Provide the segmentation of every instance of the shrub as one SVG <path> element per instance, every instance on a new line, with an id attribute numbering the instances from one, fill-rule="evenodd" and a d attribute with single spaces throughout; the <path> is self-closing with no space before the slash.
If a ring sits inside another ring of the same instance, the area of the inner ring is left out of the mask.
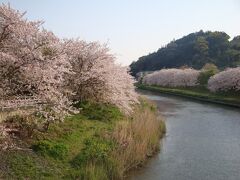
<path id="1" fill-rule="evenodd" d="M 207 85 L 209 78 L 219 72 L 218 67 L 213 64 L 207 63 L 201 70 L 200 75 L 199 73 L 198 81 L 200 85 Z"/>

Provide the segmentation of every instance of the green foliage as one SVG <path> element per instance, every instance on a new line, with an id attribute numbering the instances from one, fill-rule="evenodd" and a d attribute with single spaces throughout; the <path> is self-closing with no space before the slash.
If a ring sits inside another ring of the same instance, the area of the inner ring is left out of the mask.
<path id="1" fill-rule="evenodd" d="M 44 140 L 42 141 L 40 141 L 33 145 L 32 148 L 34 151 L 44 156 L 49 156 L 54 158 L 55 159 L 62 159 L 66 157 L 69 151 L 66 145 L 62 143 L 54 143 Z"/>
<path id="2" fill-rule="evenodd" d="M 231 42 L 231 46 L 235 49 L 240 50 L 240 36 L 236 36 L 236 38 L 235 36 Z"/>
<path id="3" fill-rule="evenodd" d="M 117 120 L 124 116 L 123 115 L 118 108 L 112 105 L 108 104 L 104 104 L 89 102 L 84 102 L 78 105 L 80 106 L 78 107 L 82 108 L 81 114 L 82 114 L 90 119 L 98 120 L 103 121 L 108 121 Z"/>
<path id="4" fill-rule="evenodd" d="M 82 150 L 72 161 L 72 165 L 76 168 L 80 167 L 84 165 L 85 165 L 91 161 L 94 162 L 107 162 L 109 157 L 109 153 L 113 147 L 113 145 L 112 143 L 105 140 L 103 140 L 95 138 L 90 138 L 92 139 L 86 139 L 84 143 L 85 147 Z"/>
<path id="5" fill-rule="evenodd" d="M 216 31 L 215 32 L 207 31 L 208 32 L 198 31 L 200 32 L 192 33 L 177 40 L 171 42 L 157 51 L 148 55 L 141 57 L 130 65 L 132 74 L 135 76 L 138 72 L 151 71 L 159 70 L 163 68 L 178 68 L 185 65 L 192 67 L 196 69 L 200 69 L 204 64 L 209 63 L 214 63 L 218 68 L 223 69 L 226 67 L 234 67 L 240 64 L 240 40 L 239 36 L 234 38 L 232 41 L 228 41 L 230 37 L 225 33 Z"/>
<path id="6" fill-rule="evenodd" d="M 208 63 L 206 64 L 205 64 L 203 68 L 202 68 L 199 76 L 198 79 L 200 85 L 205 85 L 203 86 L 207 85 L 209 78 L 219 72 L 218 68 L 214 64 Z"/>
<path id="7" fill-rule="evenodd" d="M 201 36 L 197 38 L 196 42 L 194 47 L 197 52 L 201 55 L 204 56 L 208 55 L 208 49 L 209 51 L 208 42 L 204 37 Z"/>
<path id="8" fill-rule="evenodd" d="M 219 72 L 218 67 L 214 64 L 210 63 L 207 63 L 202 67 L 202 71 L 210 71 L 214 74 L 218 73 Z"/>
<path id="9" fill-rule="evenodd" d="M 210 77 L 214 75 L 214 74 L 208 71 L 202 71 L 199 76 L 198 79 L 199 84 L 202 85 L 207 85 L 207 83 Z"/>

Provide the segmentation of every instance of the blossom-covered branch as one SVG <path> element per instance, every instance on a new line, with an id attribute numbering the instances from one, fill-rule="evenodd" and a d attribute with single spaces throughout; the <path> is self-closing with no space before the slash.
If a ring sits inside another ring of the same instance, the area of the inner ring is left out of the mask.
<path id="1" fill-rule="evenodd" d="M 102 45 L 97 42 L 93 42 L 89 43 L 77 39 L 75 40 L 65 40 L 63 45 L 69 61 L 71 63 L 74 74 L 67 76 L 67 85 L 70 90 L 75 93 L 71 98 L 76 101 L 88 100 L 101 101 L 99 102 L 109 103 L 118 106 L 123 112 L 127 113 L 131 111 L 131 104 L 137 102 L 137 95 L 135 92 L 133 83 L 134 83 L 133 78 L 129 75 L 128 68 L 115 64 L 115 57 L 109 53 L 109 49 L 106 45 Z"/>

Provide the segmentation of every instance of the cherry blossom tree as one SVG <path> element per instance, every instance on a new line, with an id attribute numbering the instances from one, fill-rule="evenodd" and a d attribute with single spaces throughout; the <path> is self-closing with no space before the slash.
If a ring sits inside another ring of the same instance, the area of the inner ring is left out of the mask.
<path id="1" fill-rule="evenodd" d="M 150 74 L 146 75 L 143 79 L 143 83 L 149 85 L 157 85 L 167 87 L 189 87 L 198 85 L 198 77 L 200 72 L 196 70 L 190 68 L 186 69 L 176 69 L 172 68 L 174 69 L 163 69 L 159 71 L 156 71 Z"/>
<path id="2" fill-rule="evenodd" d="M 72 106 L 73 102 L 86 100 L 90 100 L 117 105 L 124 113 L 128 113 L 132 111 L 132 104 L 137 102 L 137 95 L 134 90 L 134 79 L 129 75 L 128 68 L 115 64 L 115 58 L 109 51 L 108 47 L 97 42 L 92 42 L 88 43 L 77 39 L 69 39 L 61 40 L 52 33 L 42 28 L 42 21 L 29 21 L 23 17 L 25 13 L 21 13 L 4 4 L 0 6 L 0 108 L 13 108 L 13 109 L 30 106 L 36 109 L 36 113 L 44 118 L 47 124 L 57 120 L 61 120 L 70 112 L 76 112 Z"/>
<path id="3" fill-rule="evenodd" d="M 42 115 L 47 121 L 53 121 L 62 117 L 71 109 L 71 102 L 67 100 L 66 92 L 63 88 L 63 75 L 71 73 L 71 66 L 62 50 L 61 42 L 53 33 L 41 28 L 42 22 L 40 21 L 29 21 L 23 17 L 25 13 L 21 13 L 13 9 L 8 5 L 0 5 L 0 108 L 19 108 L 22 106 L 34 106 L 38 109 L 38 113 Z"/>
<path id="4" fill-rule="evenodd" d="M 240 92 L 240 67 L 236 68 L 229 68 L 219 73 L 218 73 L 210 78 L 208 82 L 208 86 L 209 90 L 213 92 L 220 91 L 230 91 L 228 90 L 236 91 Z"/>
<path id="5" fill-rule="evenodd" d="M 67 77 L 67 88 L 71 91 L 76 93 L 70 98 L 75 101 L 92 100 L 100 102 L 109 103 L 118 106 L 123 112 L 128 113 L 131 111 L 131 104 L 137 102 L 137 95 L 135 92 L 133 83 L 134 83 L 133 78 L 129 75 L 128 68 L 115 64 L 115 57 L 110 53 L 108 48 L 106 45 L 102 45 L 97 42 L 93 42 L 89 43 L 75 39 L 76 40 L 70 39 L 72 40 L 65 40 L 65 43 L 63 45 L 64 49 L 70 63 L 71 63 L 74 74 Z"/>

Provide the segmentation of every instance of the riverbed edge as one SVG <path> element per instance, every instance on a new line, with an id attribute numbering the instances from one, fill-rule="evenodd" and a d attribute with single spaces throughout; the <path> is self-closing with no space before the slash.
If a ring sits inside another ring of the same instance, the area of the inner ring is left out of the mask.
<path id="1" fill-rule="evenodd" d="M 224 105 L 232 107 L 240 108 L 240 101 L 238 102 L 235 101 L 237 100 L 228 100 L 221 98 L 217 96 L 206 94 L 193 91 L 195 90 L 189 91 L 190 90 L 186 91 L 180 89 L 174 88 L 168 88 L 156 86 L 142 85 L 144 84 L 138 84 L 136 85 L 137 89 L 147 90 L 149 91 L 161 93 L 177 96 L 181 97 L 188 98 L 201 101 L 206 102 L 217 104 Z"/>

